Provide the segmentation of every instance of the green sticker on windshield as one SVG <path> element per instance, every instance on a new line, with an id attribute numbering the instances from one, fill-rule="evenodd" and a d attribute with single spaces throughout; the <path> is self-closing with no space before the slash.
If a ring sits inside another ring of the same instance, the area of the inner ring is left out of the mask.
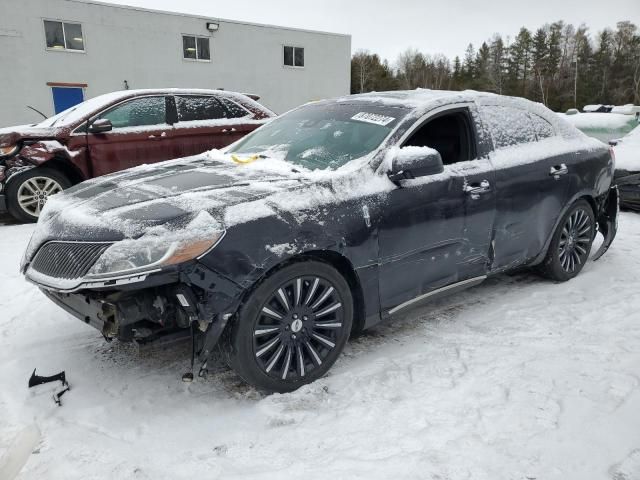
<path id="1" fill-rule="evenodd" d="M 356 114 L 350 119 L 385 126 L 394 121 L 396 118 L 372 113 L 365 112 L 360 112 Z"/>

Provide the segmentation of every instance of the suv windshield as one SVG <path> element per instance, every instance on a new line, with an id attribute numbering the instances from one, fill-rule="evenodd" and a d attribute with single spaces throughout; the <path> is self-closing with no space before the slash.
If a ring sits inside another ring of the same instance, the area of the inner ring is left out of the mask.
<path id="1" fill-rule="evenodd" d="M 126 98 L 122 91 L 100 95 L 84 101 L 38 123 L 36 126 L 41 127 L 48 127 L 72 125 L 93 114 L 105 106 L 121 98 Z"/>
<path id="2" fill-rule="evenodd" d="M 260 128 L 237 143 L 228 152 L 240 155 L 264 154 L 268 157 L 278 158 L 309 169 L 336 169 L 354 159 L 359 158 L 375 150 L 408 112 L 408 108 L 376 105 L 360 102 L 354 103 L 312 104 L 304 106 L 274 120 Z"/>

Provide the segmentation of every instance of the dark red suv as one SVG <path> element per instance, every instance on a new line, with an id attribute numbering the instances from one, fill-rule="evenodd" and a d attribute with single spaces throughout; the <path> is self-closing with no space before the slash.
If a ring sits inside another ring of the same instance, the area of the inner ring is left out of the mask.
<path id="1" fill-rule="evenodd" d="M 95 97 L 36 124 L 0 129 L 0 212 L 6 211 L 21 221 L 36 221 L 47 197 L 84 180 L 134 166 L 198 154 L 210 149 L 227 146 L 264 123 L 275 114 L 246 95 L 218 90 L 163 89 L 159 90 L 131 90 L 107 94 Z"/>

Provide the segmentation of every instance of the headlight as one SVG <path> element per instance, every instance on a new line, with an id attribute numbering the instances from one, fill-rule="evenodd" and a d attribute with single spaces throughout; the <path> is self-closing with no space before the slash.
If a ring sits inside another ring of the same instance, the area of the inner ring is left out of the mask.
<path id="1" fill-rule="evenodd" d="M 209 238 L 183 241 L 168 241 L 162 238 L 141 238 L 137 240 L 124 240 L 115 243 L 105 251 L 89 271 L 87 276 L 98 276 L 134 273 L 140 271 L 181 263 L 198 257 L 206 252 L 211 248 L 222 238 L 224 231 L 217 232 Z"/>
<path id="2" fill-rule="evenodd" d="M 0 156 L 4 157 L 5 156 L 9 156 L 14 154 L 17 153 L 18 149 L 18 145 L 10 145 L 12 146 L 0 147 Z"/>
<path id="3" fill-rule="evenodd" d="M 162 226 L 153 228 L 140 238 L 119 241 L 110 246 L 100 257 L 88 272 L 87 277 L 100 277 L 134 273 L 180 263 L 199 257 L 217 244 L 222 238 L 225 232 L 223 227 L 207 211 L 202 211 L 190 222 L 181 228 L 171 229 Z"/>

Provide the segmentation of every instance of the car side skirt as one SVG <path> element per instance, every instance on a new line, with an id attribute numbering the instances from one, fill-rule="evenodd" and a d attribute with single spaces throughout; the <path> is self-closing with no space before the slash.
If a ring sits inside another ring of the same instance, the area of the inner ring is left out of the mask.
<path id="1" fill-rule="evenodd" d="M 482 275 L 445 286 L 423 294 L 405 302 L 389 310 L 387 315 L 392 315 L 402 310 L 412 307 L 418 306 L 424 302 L 447 296 L 477 285 L 483 282 L 487 277 L 486 275 Z"/>

